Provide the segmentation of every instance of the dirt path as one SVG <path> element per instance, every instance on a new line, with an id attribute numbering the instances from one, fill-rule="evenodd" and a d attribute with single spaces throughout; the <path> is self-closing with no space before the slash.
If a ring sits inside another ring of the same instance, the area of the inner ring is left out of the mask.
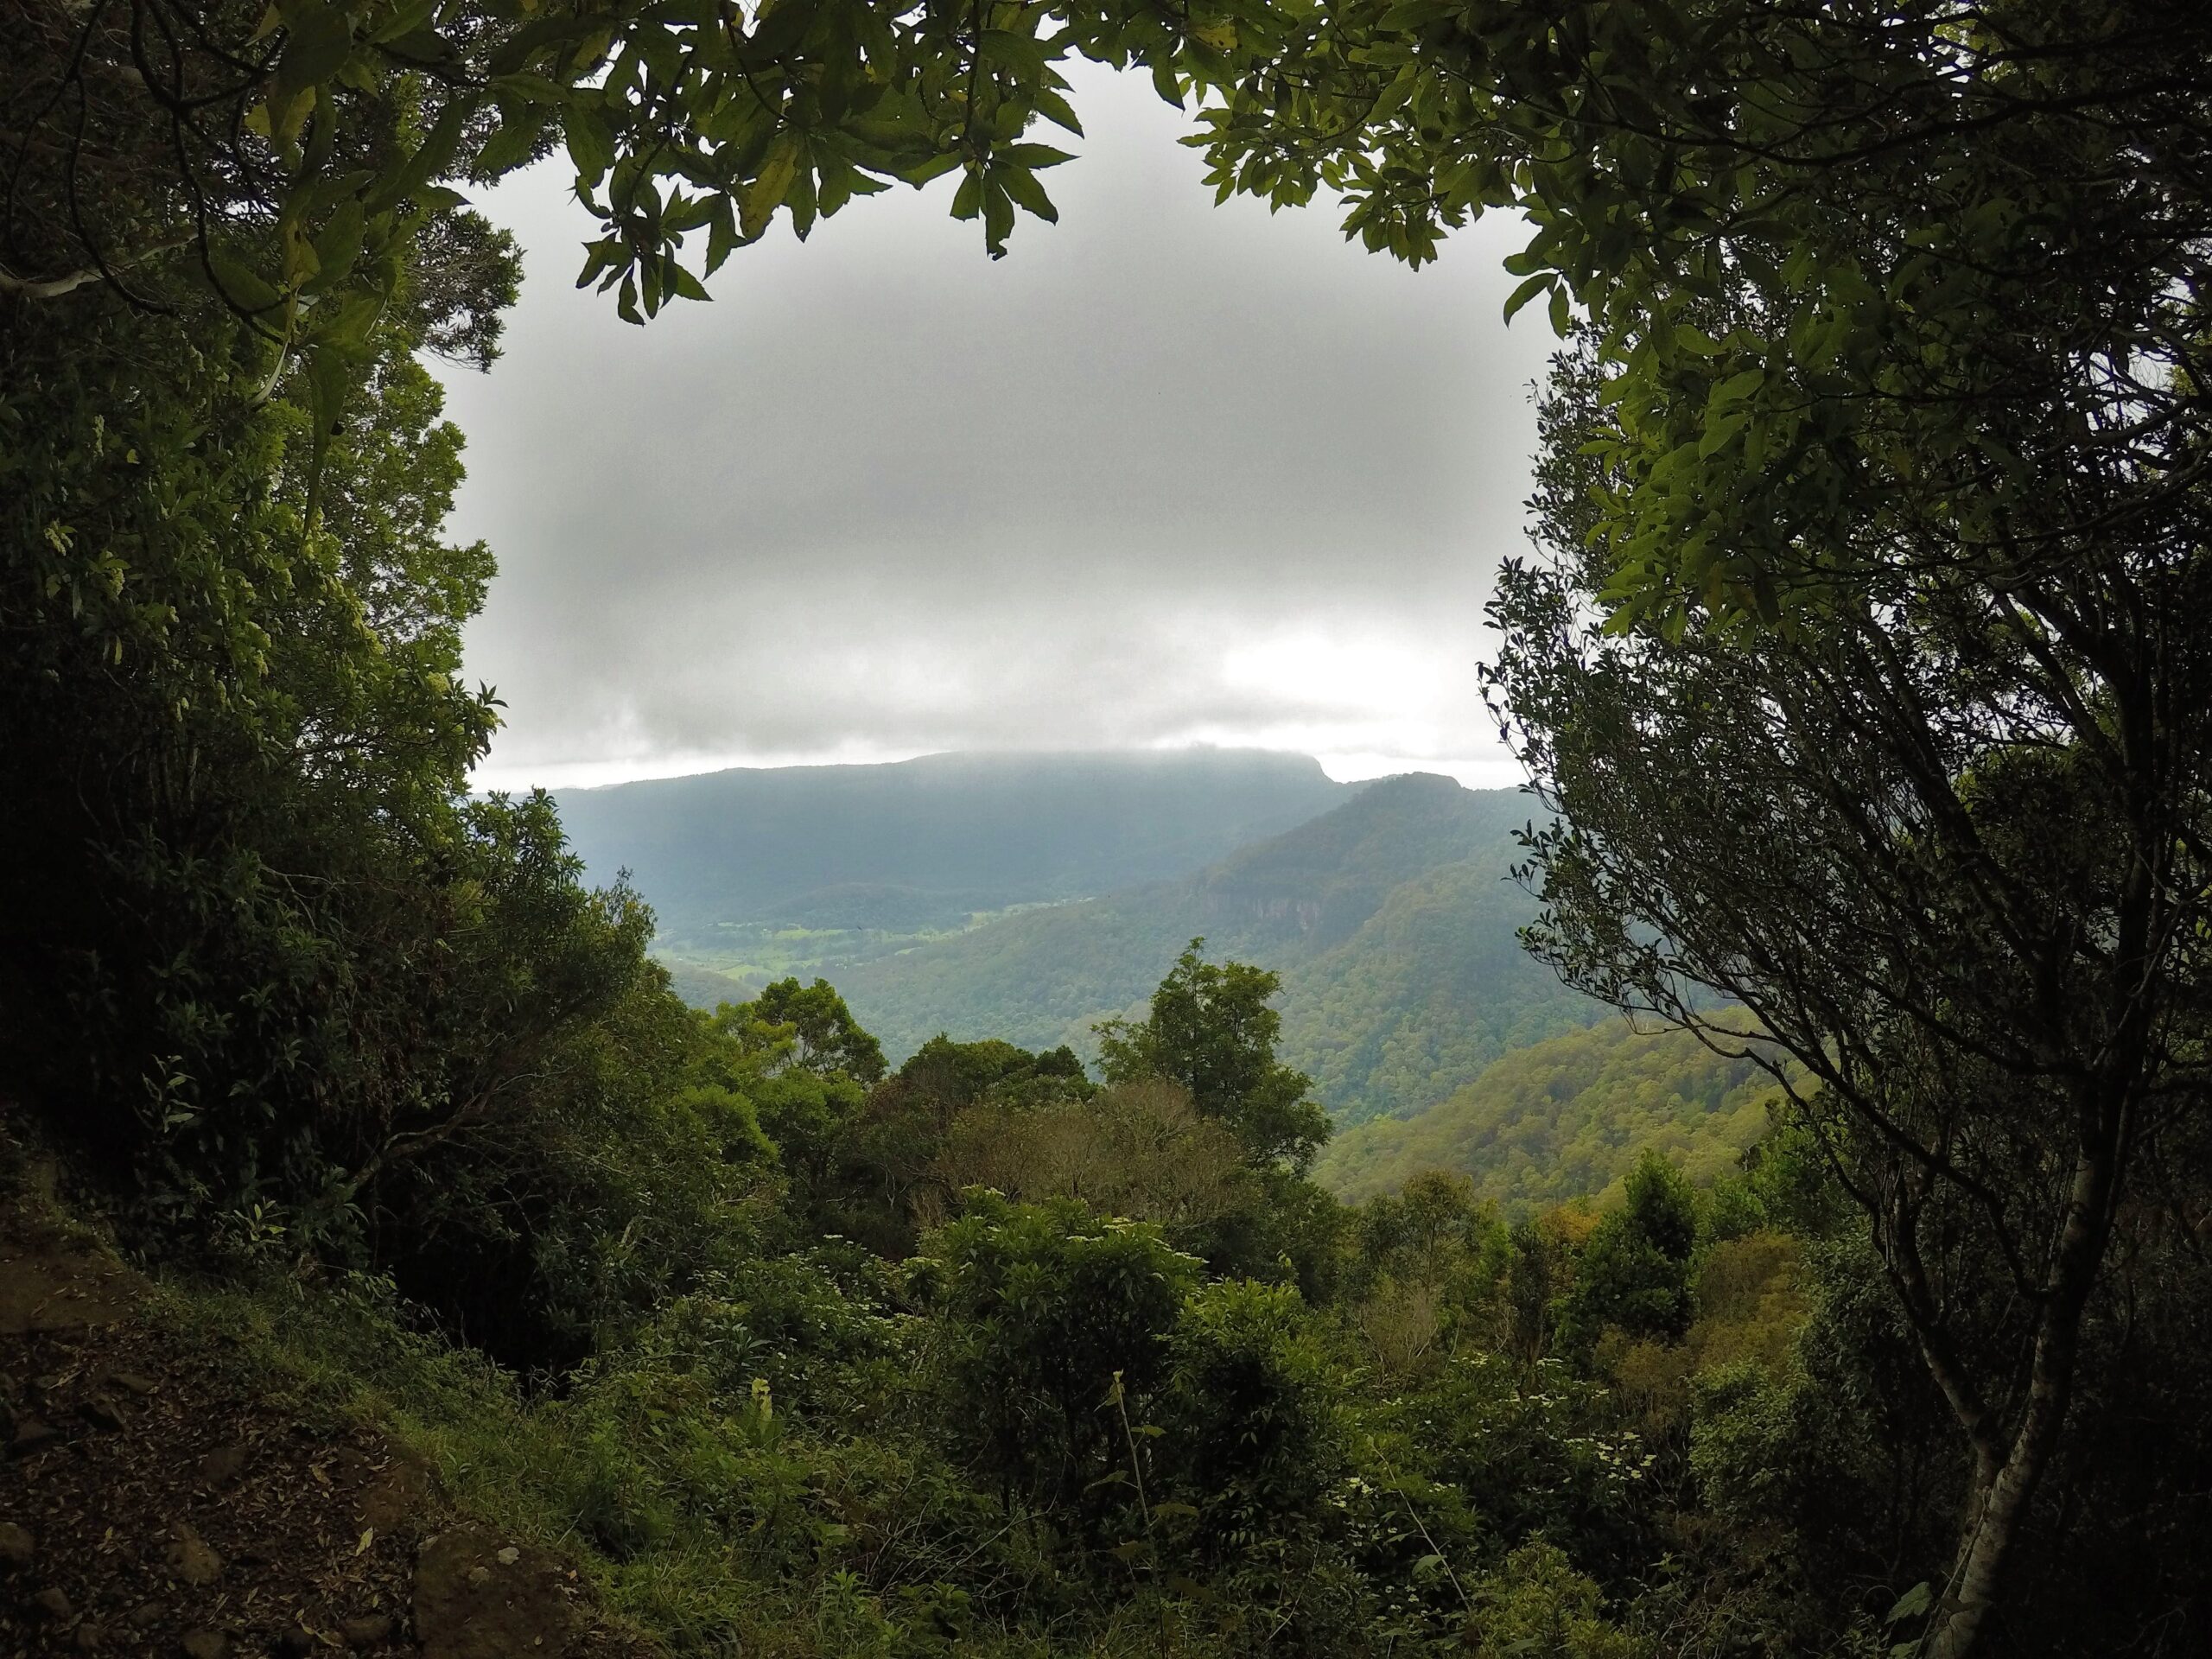
<path id="1" fill-rule="evenodd" d="M 139 1309 L 145 1286 L 111 1258 L 41 1217 L 37 1205 L 0 1198 L 0 1655 L 91 1654 L 207 1659 L 347 1653 L 444 1659 L 570 1659 L 639 1651 L 600 1624 L 575 1573 L 545 1553 L 506 1541 L 453 1513 L 426 1466 L 370 1429 L 315 1425 L 162 1330 Z"/>

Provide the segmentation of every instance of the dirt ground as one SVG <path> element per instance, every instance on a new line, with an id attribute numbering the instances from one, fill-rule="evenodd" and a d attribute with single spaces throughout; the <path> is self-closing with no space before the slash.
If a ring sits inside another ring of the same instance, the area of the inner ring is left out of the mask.
<path id="1" fill-rule="evenodd" d="M 16 1199 L 0 1198 L 0 1655 L 87 1654 L 207 1659 L 348 1653 L 445 1659 L 569 1659 L 642 1651 L 598 1620 L 575 1571 L 544 1552 L 505 1539 L 453 1512 L 427 1466 L 370 1429 L 314 1423 L 155 1325 L 138 1306 L 144 1286 L 115 1260 Z"/>

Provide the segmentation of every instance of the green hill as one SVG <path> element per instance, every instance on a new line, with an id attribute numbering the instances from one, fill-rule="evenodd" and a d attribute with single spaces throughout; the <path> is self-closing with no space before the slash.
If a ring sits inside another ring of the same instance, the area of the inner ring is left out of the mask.
<path id="1" fill-rule="evenodd" d="M 1732 1168 L 1739 1153 L 1764 1134 L 1776 1085 L 1752 1061 L 1717 1056 L 1688 1032 L 1641 1033 L 1612 1019 L 1508 1052 L 1440 1103 L 1412 1119 L 1377 1119 L 1342 1132 L 1324 1151 L 1314 1176 L 1346 1199 L 1358 1200 L 1395 1189 L 1422 1171 L 1441 1169 L 1470 1175 L 1480 1195 L 1510 1210 L 1537 1207 L 1602 1192 L 1625 1175 L 1644 1147 L 1656 1147 L 1700 1183 Z"/>
<path id="2" fill-rule="evenodd" d="M 860 1019 L 899 1055 L 940 1031 L 964 1039 L 995 1035 L 1029 1047 L 1090 1046 L 1090 1024 L 1141 1003 L 1192 937 L 1205 935 L 1210 956 L 1252 961 L 1282 973 L 1283 1058 L 1315 1077 L 1318 1096 L 1341 1122 L 1419 1111 L 1444 1099 L 1508 1049 L 1586 1024 L 1603 1012 L 1522 953 L 1515 936 L 1534 904 L 1507 875 L 1530 804 L 1518 791 L 1468 791 L 1447 779 L 1414 774 L 1373 784 L 1325 815 L 1235 853 L 1184 880 L 1157 883 L 1086 902 L 1027 911 L 886 957 L 841 966 L 836 980 Z"/>
<path id="3" fill-rule="evenodd" d="M 720 946 L 733 928 L 812 935 L 874 932 L 905 936 L 965 927 L 974 915 L 1029 903 L 1064 901 L 1186 874 L 1240 846 L 1287 829 L 1337 804 L 1351 792 L 1306 757 L 1254 751 L 1193 750 L 1163 753 L 940 754 L 890 765 L 746 769 L 558 792 L 559 809 L 572 845 L 600 881 L 626 868 L 655 909 L 664 945 Z"/>

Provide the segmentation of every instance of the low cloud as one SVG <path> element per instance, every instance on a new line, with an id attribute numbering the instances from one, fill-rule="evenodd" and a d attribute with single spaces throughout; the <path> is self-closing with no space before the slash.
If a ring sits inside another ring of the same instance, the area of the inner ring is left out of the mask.
<path id="1" fill-rule="evenodd" d="M 1086 154 L 1051 176 L 1063 224 L 1023 222 L 1008 259 L 992 264 L 936 190 L 861 201 L 800 248 L 784 235 L 735 256 L 715 281 L 713 305 L 679 307 L 639 331 L 571 284 L 583 223 L 558 168 L 531 173 L 482 204 L 524 240 L 530 276 L 505 359 L 488 377 L 453 376 L 451 409 L 472 440 L 459 531 L 492 541 L 503 571 L 469 641 L 469 667 L 511 704 L 484 780 L 506 786 L 749 760 L 883 757 L 950 747 L 1080 747 L 1249 741 L 1416 760 L 1484 755 L 1486 732 L 1472 682 L 1489 573 L 1518 544 L 1534 420 L 1529 394 L 1553 344 L 1532 316 L 1501 326 L 1510 224 L 1463 234 L 1440 266 L 1414 274 L 1341 242 L 1326 208 L 1271 217 L 1253 202 L 1213 208 L 1176 118 L 1143 86 L 1098 71 L 1082 78 Z"/>

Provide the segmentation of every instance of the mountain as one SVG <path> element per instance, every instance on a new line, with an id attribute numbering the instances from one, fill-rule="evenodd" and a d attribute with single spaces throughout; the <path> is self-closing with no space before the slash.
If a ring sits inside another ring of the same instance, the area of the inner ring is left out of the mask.
<path id="1" fill-rule="evenodd" d="M 1085 897 L 1185 874 L 1246 843 L 1284 830 L 1336 805 L 1351 793 L 1309 758 L 1257 751 L 1195 750 L 1158 753 L 942 754 L 889 765 L 746 769 L 558 792 L 558 804 L 572 844 L 598 880 L 626 868 L 657 912 L 664 944 L 712 943 L 734 924 L 807 934 L 871 931 L 907 936 L 966 926 L 976 913 Z"/>
<path id="2" fill-rule="evenodd" d="M 1411 1176 L 1434 1168 L 1472 1176 L 1479 1195 L 1517 1211 L 1600 1192 L 1625 1176 L 1644 1147 L 1656 1147 L 1701 1182 L 1733 1166 L 1741 1151 L 1764 1135 L 1777 1085 L 1753 1061 L 1718 1056 L 1688 1032 L 1637 1033 L 1616 1018 L 1508 1052 L 1441 1103 L 1411 1120 L 1378 1119 L 1344 1131 L 1324 1150 L 1315 1177 L 1350 1201 L 1399 1188 Z"/>
<path id="3" fill-rule="evenodd" d="M 1370 785 L 1321 817 L 1233 853 L 1192 875 L 1077 903 L 1026 911 L 871 961 L 854 961 L 833 976 L 859 1018 L 899 1055 L 942 1030 L 961 1039 L 997 1035 L 1026 1046 L 1090 1046 L 1092 1022 L 1138 1007 L 1192 937 L 1205 936 L 1209 956 L 1254 962 L 1282 973 L 1283 1057 L 1315 1077 L 1317 1096 L 1342 1123 L 1418 1112 L 1446 1098 L 1508 1049 L 1590 1023 L 1604 1012 L 1522 952 L 1515 931 L 1534 912 L 1531 898 L 1508 877 L 1530 802 L 1517 791 L 1469 791 L 1447 779 L 1414 773 Z"/>

